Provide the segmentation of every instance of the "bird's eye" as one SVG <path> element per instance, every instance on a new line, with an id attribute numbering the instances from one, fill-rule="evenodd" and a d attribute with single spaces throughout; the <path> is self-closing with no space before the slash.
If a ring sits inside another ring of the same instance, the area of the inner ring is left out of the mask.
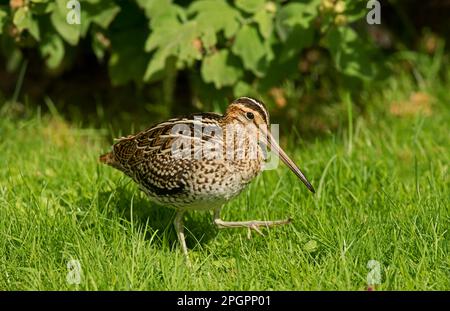
<path id="1" fill-rule="evenodd" d="M 246 115 L 247 119 L 251 120 L 254 119 L 254 114 L 251 112 L 247 112 Z"/>

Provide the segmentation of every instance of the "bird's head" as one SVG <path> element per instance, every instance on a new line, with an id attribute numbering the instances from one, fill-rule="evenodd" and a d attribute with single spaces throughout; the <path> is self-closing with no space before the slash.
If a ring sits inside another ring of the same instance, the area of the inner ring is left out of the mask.
<path id="1" fill-rule="evenodd" d="M 299 168 L 289 157 L 279 145 L 273 136 L 269 129 L 270 124 L 268 111 L 265 105 L 261 101 L 248 97 L 240 97 L 232 102 L 228 107 L 224 119 L 231 123 L 230 121 L 236 121 L 250 129 L 257 129 L 260 142 L 261 142 L 270 148 L 291 170 L 306 186 L 313 194 L 315 191 L 313 187 Z"/>
<path id="2" fill-rule="evenodd" d="M 238 121 L 244 125 L 254 125 L 258 127 L 261 126 L 269 126 L 269 114 L 265 105 L 261 102 L 255 99 L 248 97 L 240 97 L 232 102 L 228 107 L 226 113 L 226 118 L 230 120 L 231 119 Z"/>

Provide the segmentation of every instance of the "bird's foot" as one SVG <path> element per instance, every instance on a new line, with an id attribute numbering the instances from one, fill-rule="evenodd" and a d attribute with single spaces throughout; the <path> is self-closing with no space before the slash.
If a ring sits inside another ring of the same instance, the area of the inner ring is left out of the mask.
<path id="1" fill-rule="evenodd" d="M 247 236 L 250 240 L 252 230 L 256 231 L 259 235 L 265 236 L 259 228 L 264 227 L 269 228 L 275 226 L 288 224 L 292 222 L 292 219 L 281 220 L 269 221 L 255 221 L 257 220 L 249 221 L 238 221 L 234 222 L 230 221 L 224 221 L 219 218 L 214 220 L 214 222 L 219 229 L 224 228 L 231 228 L 246 227 L 248 230 Z"/>

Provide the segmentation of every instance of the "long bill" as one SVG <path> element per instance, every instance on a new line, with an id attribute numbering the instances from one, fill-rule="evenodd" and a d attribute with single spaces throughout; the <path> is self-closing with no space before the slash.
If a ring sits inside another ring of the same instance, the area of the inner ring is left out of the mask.
<path id="1" fill-rule="evenodd" d="M 261 133 L 263 138 L 263 142 L 267 143 L 267 144 L 272 151 L 273 152 L 278 155 L 281 159 L 289 168 L 305 185 L 312 193 L 315 193 L 315 189 L 307 179 L 300 169 L 289 157 L 283 150 L 276 141 L 270 132 L 270 131 L 261 128 Z"/>

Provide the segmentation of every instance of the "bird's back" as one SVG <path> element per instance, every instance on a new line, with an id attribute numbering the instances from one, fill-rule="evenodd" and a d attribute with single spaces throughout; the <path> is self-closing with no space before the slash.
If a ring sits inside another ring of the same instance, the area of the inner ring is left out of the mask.
<path id="1" fill-rule="evenodd" d="M 216 158 L 209 158 L 204 153 L 205 149 L 214 146 L 225 151 L 223 135 L 215 135 L 213 128 L 217 131 L 222 129 L 222 116 L 210 113 L 203 113 L 166 121 L 136 134 L 121 138 L 114 144 L 111 152 L 100 157 L 101 161 L 123 172 L 134 180 L 152 199 L 158 203 L 175 207 L 182 207 L 200 209 L 209 209 L 218 204 L 222 204 L 239 193 L 252 178 L 259 172 L 261 162 L 258 158 L 251 163 L 245 160 L 237 161 L 228 161 L 222 157 Z M 210 130 L 205 130 L 208 126 Z"/>

